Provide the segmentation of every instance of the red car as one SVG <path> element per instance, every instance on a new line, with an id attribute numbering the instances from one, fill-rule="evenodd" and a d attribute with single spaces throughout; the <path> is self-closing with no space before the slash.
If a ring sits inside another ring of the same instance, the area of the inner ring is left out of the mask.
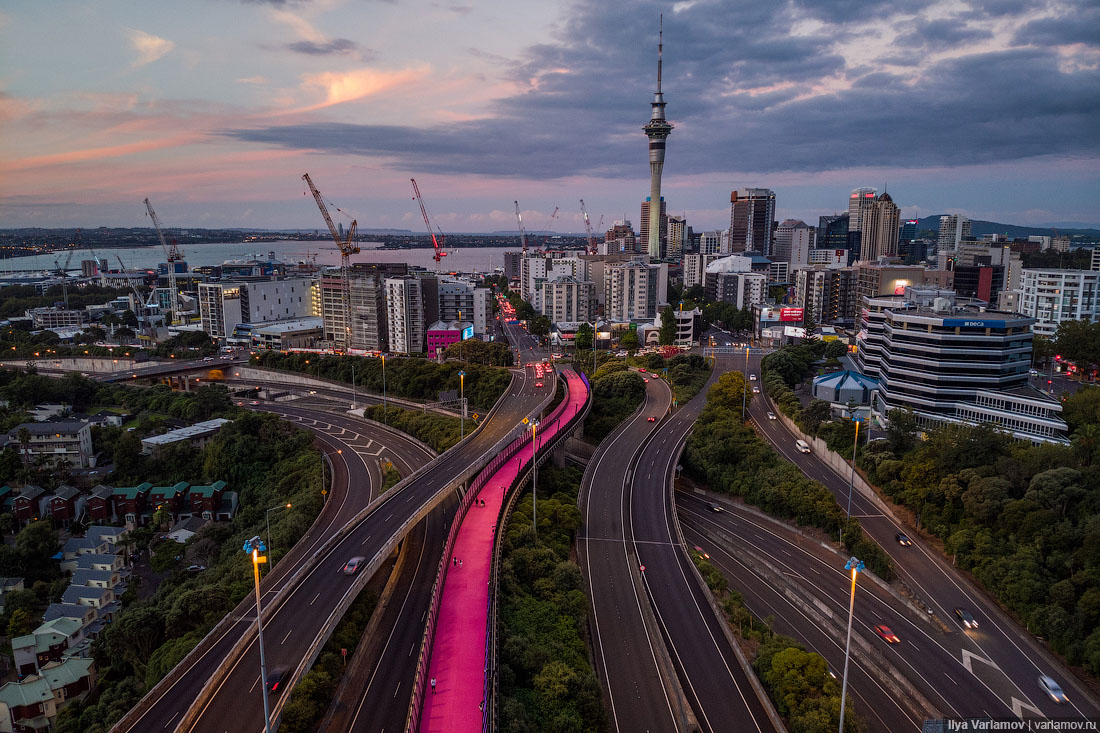
<path id="1" fill-rule="evenodd" d="M 649 383 L 649 379 L 647 378 L 643 379 L 644 383 Z"/>
<path id="2" fill-rule="evenodd" d="M 647 418 L 648 422 L 652 423 L 655 422 L 656 418 L 652 416 L 651 416 Z"/>
<path id="3" fill-rule="evenodd" d="M 639 368 L 638 372 L 645 373 L 646 371 L 646 369 L 644 368 Z"/>
<path id="4" fill-rule="evenodd" d="M 536 382 L 535 385 L 536 388 L 541 388 L 544 386 L 542 382 Z"/>
<path id="5" fill-rule="evenodd" d="M 876 633 L 885 641 L 890 644 L 895 644 L 900 643 L 900 640 L 888 626 L 880 624 L 874 626 Z"/>

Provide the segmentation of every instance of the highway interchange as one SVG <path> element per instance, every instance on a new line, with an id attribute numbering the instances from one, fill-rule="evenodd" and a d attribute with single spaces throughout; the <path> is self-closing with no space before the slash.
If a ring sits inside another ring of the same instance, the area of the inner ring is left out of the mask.
<path id="1" fill-rule="evenodd" d="M 742 668 L 728 633 L 699 584 L 683 544 L 704 548 L 758 617 L 773 616 L 776 628 L 823 654 L 838 675 L 844 654 L 835 632 L 847 609 L 847 580 L 842 555 L 812 537 L 728 500 L 671 488 L 675 464 L 705 399 L 705 391 L 673 413 L 668 385 L 654 378 L 646 386 L 645 404 L 602 443 L 588 466 L 581 497 L 584 525 L 578 535 L 578 558 L 590 590 L 593 657 L 615 731 L 706 730 L 777 730 L 758 689 Z M 253 406 L 310 428 L 332 463 L 332 495 L 314 526 L 263 581 L 265 604 L 275 598 L 294 570 L 312 560 L 315 564 L 264 622 L 268 667 L 299 666 L 326 619 L 352 589 L 352 579 L 338 572 L 351 555 L 371 557 L 396 544 L 401 517 L 426 516 L 415 528 L 392 597 L 363 653 L 358 673 L 335 707 L 334 726 L 345 730 L 384 731 L 403 727 L 419 638 L 441 544 L 456 501 L 446 485 L 548 398 L 552 383 L 539 390 L 521 368 L 497 410 L 472 440 L 436 459 L 417 442 L 344 413 L 340 388 L 319 388 L 309 398 Z M 853 653 L 849 691 L 873 730 L 915 730 L 928 712 L 950 717 L 1100 717 L 1094 695 L 914 532 L 901 526 L 857 490 L 851 509 L 866 531 L 893 557 L 900 580 L 927 614 L 893 590 L 862 579 L 857 592 L 856 630 L 863 653 Z M 225 623 L 157 689 L 120 730 L 172 730 L 178 726 L 208 680 L 216 683 L 184 730 L 263 730 L 255 639 L 219 675 L 214 670 L 255 624 L 254 610 L 244 601 Z M 796 451 L 795 436 L 781 421 L 769 419 L 766 399 L 755 394 L 748 413 L 757 430 L 782 455 L 847 503 L 848 479 L 817 456 Z M 435 466 L 381 498 L 378 459 L 385 456 L 407 477 L 434 459 Z M 544 356 L 530 336 L 513 325 L 504 327 L 522 362 Z M 1068 691 L 1069 704 L 1059 706 L 1042 694 L 1035 682 L 1039 674 L 1050 674 Z M 885 645 L 871 627 L 886 622 L 902 638 L 898 645 Z M 977 629 L 962 629 L 952 612 L 961 605 L 981 621 Z M 791 599 L 794 590 L 827 611 L 831 623 Z M 740 358 L 720 358 L 711 378 L 742 365 Z M 341 539 L 315 558 L 327 539 L 358 515 Z M 914 546 L 904 548 L 894 540 L 900 530 L 910 535 Z M 748 373 L 759 374 L 759 354 L 743 365 Z M 276 718 L 287 699 L 285 694 L 272 703 Z M 220 365 L 187 362 L 176 367 L 207 368 Z M 709 510 L 718 500 L 726 511 Z"/>

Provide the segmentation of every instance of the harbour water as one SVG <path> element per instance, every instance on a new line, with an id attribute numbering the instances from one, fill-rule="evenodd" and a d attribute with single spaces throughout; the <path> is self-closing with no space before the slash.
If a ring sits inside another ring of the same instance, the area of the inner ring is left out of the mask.
<path id="1" fill-rule="evenodd" d="M 340 265 L 340 254 L 331 242 L 290 240 L 244 243 L 208 243 L 190 244 L 183 248 L 184 259 L 190 267 L 221 265 L 225 260 L 254 258 L 265 259 L 273 252 L 275 259 L 290 264 L 301 262 L 315 262 L 319 265 Z M 433 250 L 429 248 L 405 249 L 381 249 L 378 242 L 362 242 L 360 254 L 353 256 L 351 262 L 403 262 L 441 272 L 489 272 L 504 265 L 503 252 L 519 249 L 518 242 L 516 247 L 487 248 L 462 248 L 451 251 L 437 266 L 433 259 Z M 68 270 L 79 272 L 81 260 L 90 259 L 97 255 L 102 260 L 107 258 L 110 269 L 118 269 L 120 258 L 127 268 L 144 269 L 165 262 L 164 250 L 156 246 L 102 249 L 94 252 L 87 250 L 74 250 Z M 68 251 L 0 260 L 0 274 L 53 269 L 59 257 L 63 263 Z"/>

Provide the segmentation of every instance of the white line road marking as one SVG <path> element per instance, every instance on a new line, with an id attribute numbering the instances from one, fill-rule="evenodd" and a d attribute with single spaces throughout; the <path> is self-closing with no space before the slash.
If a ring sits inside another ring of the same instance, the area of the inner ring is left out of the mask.
<path id="1" fill-rule="evenodd" d="M 314 599 L 310 601 L 310 605 L 312 606 L 318 599 L 320 595 L 320 592 L 318 592 Z"/>
<path id="2" fill-rule="evenodd" d="M 280 643 L 281 645 L 284 644 L 291 634 L 293 630 L 290 630 L 283 639 Z"/>

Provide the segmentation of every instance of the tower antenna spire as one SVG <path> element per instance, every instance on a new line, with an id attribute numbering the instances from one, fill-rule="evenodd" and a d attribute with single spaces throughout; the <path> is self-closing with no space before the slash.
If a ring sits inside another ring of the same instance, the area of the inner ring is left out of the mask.
<path id="1" fill-rule="evenodd" d="M 663 12 L 659 17 L 659 33 L 658 56 L 657 79 L 657 93 L 660 94 L 662 89 L 662 67 L 663 45 Z"/>
<path id="2" fill-rule="evenodd" d="M 650 258 L 655 260 L 661 258 L 661 179 L 665 156 L 666 139 L 674 128 L 665 118 L 665 103 L 662 91 L 663 41 L 663 12 L 659 19 L 659 33 L 657 79 L 657 87 L 651 105 L 651 117 L 643 129 L 649 140 L 649 158 L 651 178 L 651 186 L 649 200 L 649 225 L 646 252 Z"/>

